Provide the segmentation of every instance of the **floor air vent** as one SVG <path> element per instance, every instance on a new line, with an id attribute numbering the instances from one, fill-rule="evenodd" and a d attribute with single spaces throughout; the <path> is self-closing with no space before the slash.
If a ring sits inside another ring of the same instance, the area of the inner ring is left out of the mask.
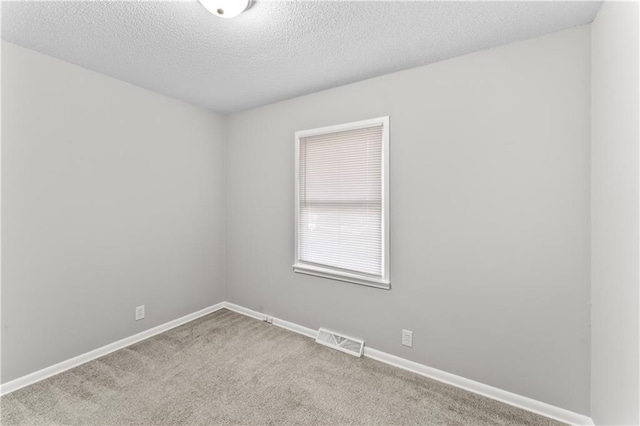
<path id="1" fill-rule="evenodd" d="M 316 339 L 317 343 L 333 348 L 338 350 L 358 357 L 362 357 L 364 346 L 364 341 L 345 336 L 322 328 L 320 328 Z"/>

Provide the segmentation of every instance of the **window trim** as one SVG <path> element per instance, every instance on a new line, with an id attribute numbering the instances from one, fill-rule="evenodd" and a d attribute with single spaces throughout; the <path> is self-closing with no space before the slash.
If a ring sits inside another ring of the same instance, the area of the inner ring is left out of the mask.
<path id="1" fill-rule="evenodd" d="M 389 115 L 372 119 L 299 131 L 295 132 L 295 138 L 294 143 L 295 149 L 294 186 L 295 201 L 294 240 L 294 255 L 293 272 L 347 282 L 389 290 L 391 287 L 390 282 L 389 211 Z M 344 271 L 337 268 L 327 267 L 302 261 L 298 258 L 299 202 L 299 186 L 300 138 L 370 127 L 382 124 L 382 163 L 381 167 L 382 181 L 382 217 L 381 221 L 382 231 L 382 271 L 381 278 L 357 273 Z"/>

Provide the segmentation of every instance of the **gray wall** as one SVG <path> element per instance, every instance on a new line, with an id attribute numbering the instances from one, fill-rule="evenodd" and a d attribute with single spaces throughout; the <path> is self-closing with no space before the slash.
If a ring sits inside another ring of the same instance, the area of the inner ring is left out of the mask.
<path id="1" fill-rule="evenodd" d="M 584 414 L 589 414 L 589 302 L 590 29 L 586 26 L 298 98 L 230 116 L 228 121 L 227 172 L 226 283 L 229 301 L 313 328 L 324 327 L 365 339 L 368 346 L 459 375 Z M 294 233 L 293 146 L 294 131 L 375 117 L 391 115 L 391 291 L 292 273 Z M 401 328 L 414 330 L 414 348 L 401 346 Z"/>
<path id="2" fill-rule="evenodd" d="M 2 383 L 211 305 L 223 300 L 223 238 L 224 128 L 221 116 L 10 44 L 2 43 L 2 243 L 3 249 L 2 290 Z M 146 319 L 134 322 L 134 307 L 146 304 Z"/>
<path id="3" fill-rule="evenodd" d="M 640 424 L 639 319 L 639 209 L 639 130 L 638 7 L 636 2 L 605 2 L 592 26 L 592 256 L 592 416 L 597 425 Z"/>

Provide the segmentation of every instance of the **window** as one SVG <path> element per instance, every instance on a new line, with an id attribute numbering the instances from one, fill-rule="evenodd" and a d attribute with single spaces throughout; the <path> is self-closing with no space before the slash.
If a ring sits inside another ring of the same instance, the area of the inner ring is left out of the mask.
<path id="1" fill-rule="evenodd" d="M 389 215 L 389 117 L 374 119 L 317 129 L 295 132 L 296 168 L 295 183 L 296 234 L 293 271 L 306 274 L 389 289 Z"/>

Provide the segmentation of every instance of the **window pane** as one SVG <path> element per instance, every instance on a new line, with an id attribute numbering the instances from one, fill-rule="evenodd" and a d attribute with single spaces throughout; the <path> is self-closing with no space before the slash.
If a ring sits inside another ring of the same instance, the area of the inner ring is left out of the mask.
<path id="1" fill-rule="evenodd" d="M 304 243 L 299 245 L 299 258 L 304 261 L 380 276 L 382 272 L 381 225 L 380 221 L 381 205 L 342 205 L 314 204 L 300 208 L 299 234 L 300 240 Z"/>

